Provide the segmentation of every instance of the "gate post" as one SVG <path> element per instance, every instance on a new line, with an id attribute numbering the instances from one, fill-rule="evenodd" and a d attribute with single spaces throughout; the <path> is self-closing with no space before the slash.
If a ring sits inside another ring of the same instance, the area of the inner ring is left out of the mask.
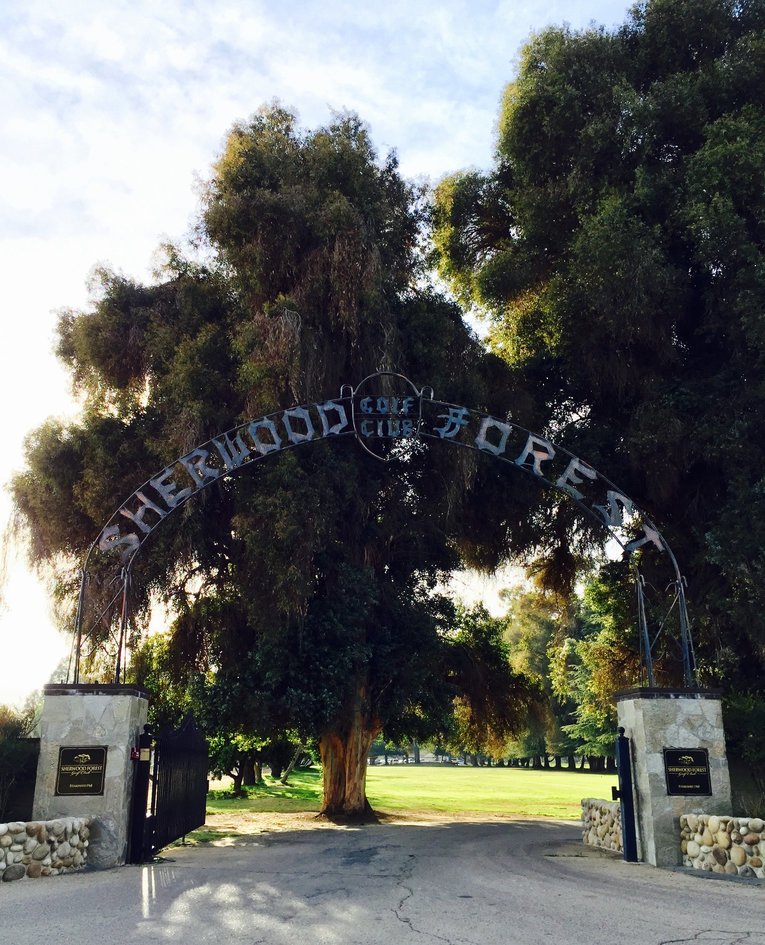
<path id="1" fill-rule="evenodd" d="M 130 832 L 127 856 L 129 864 L 139 864 L 145 862 L 152 854 L 146 855 L 147 810 L 149 802 L 149 792 L 153 738 L 149 725 L 143 725 L 143 733 L 139 736 L 137 752 L 138 756 L 135 760 L 130 819 Z"/>
<path id="2" fill-rule="evenodd" d="M 51 820 L 66 817 L 92 817 L 88 862 L 93 866 L 107 868 L 126 863 L 134 764 L 132 752 L 147 717 L 148 693 L 136 686 L 89 684 L 51 684 L 44 687 L 44 702 L 41 720 L 41 739 L 33 811 L 35 820 Z"/>
<path id="3" fill-rule="evenodd" d="M 731 793 L 719 696 L 716 692 L 700 690 L 675 690 L 646 688 L 617 693 L 618 722 L 631 740 L 636 819 L 642 856 L 645 861 L 655 866 L 674 866 L 682 863 L 679 817 L 686 813 L 731 814 Z"/>
<path id="4" fill-rule="evenodd" d="M 630 755 L 630 741 L 625 736 L 625 728 L 619 727 L 616 742 L 616 752 L 618 783 L 618 789 L 612 788 L 613 800 L 620 800 L 620 810 L 623 858 L 626 862 L 638 862 L 637 840 L 633 794 L 633 785 Z"/>

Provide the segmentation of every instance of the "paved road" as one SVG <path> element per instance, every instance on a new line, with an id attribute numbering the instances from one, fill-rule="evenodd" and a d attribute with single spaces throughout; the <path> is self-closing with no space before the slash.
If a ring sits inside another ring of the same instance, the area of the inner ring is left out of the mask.
<path id="1" fill-rule="evenodd" d="M 357 829 L 317 829 L 266 833 L 222 847 L 203 846 L 172 849 L 169 860 L 151 865 L 0 885 L 0 941 L 9 945 L 143 945 L 149 943 L 240 945 L 397 945 L 404 943 L 467 945 L 508 945 L 549 942 L 558 945 L 662 945 L 691 942 L 707 945 L 765 945 L 765 883 L 720 880 L 630 864 L 582 848 L 577 828 L 567 823 L 515 822 L 432 825 L 372 825 Z"/>

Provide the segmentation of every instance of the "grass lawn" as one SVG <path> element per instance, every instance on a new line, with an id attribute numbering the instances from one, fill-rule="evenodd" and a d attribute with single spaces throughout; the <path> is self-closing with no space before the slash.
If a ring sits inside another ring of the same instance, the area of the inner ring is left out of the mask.
<path id="1" fill-rule="evenodd" d="M 209 792 L 207 800 L 207 812 L 216 814 L 240 811 L 245 812 L 282 813 L 319 811 L 321 806 L 322 788 L 321 772 L 319 768 L 313 767 L 307 770 L 294 770 L 290 777 L 288 787 L 266 775 L 261 785 L 247 788 L 247 797 L 233 798 L 226 791 L 216 790 Z"/>
<path id="2" fill-rule="evenodd" d="M 368 768 L 367 793 L 373 809 L 382 812 L 420 812 L 441 813 L 454 816 L 473 814 L 528 817 L 579 819 L 581 798 L 588 797 L 611 798 L 611 785 L 617 785 L 616 776 L 565 771 L 540 771 L 510 768 L 477 768 L 445 765 L 441 766 L 393 765 Z M 228 813 L 244 811 L 277 813 L 319 811 L 321 799 L 321 771 L 313 768 L 306 771 L 293 772 L 288 788 L 266 777 L 265 785 L 250 789 L 249 797 L 233 799 L 216 790 L 208 796 L 208 813 Z"/>
<path id="3" fill-rule="evenodd" d="M 580 800 L 585 797 L 611 798 L 611 786 L 617 783 L 616 776 L 565 771 L 541 771 L 513 768 L 479 768 L 456 766 L 423 767 L 412 765 L 369 768 L 366 792 L 373 807 L 381 811 L 417 810 L 457 814 L 481 813 L 523 817 L 527 816 L 578 819 L 581 813 Z"/>

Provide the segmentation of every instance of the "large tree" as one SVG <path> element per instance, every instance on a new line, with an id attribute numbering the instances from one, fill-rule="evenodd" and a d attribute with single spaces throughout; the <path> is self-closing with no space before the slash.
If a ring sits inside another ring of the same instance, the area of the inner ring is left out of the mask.
<path id="1" fill-rule="evenodd" d="M 636 4 L 619 30 L 547 28 L 524 47 L 518 77 L 506 89 L 499 122 L 495 167 L 489 173 L 465 172 L 445 180 L 438 189 L 435 240 L 441 270 L 461 298 L 489 313 L 491 346 L 512 365 L 527 396 L 520 422 L 544 430 L 610 475 L 661 524 L 685 571 L 704 680 L 761 689 L 765 659 L 765 438 L 762 431 L 765 385 L 765 9 L 764 0 L 651 0 Z M 555 567 L 575 575 L 577 563 L 567 554 L 576 524 L 560 519 Z"/>
<path id="2" fill-rule="evenodd" d="M 15 500 L 29 525 L 34 559 L 57 567 L 60 595 L 73 599 L 75 566 L 118 502 L 148 477 L 211 436 L 274 410 L 338 395 L 340 387 L 380 370 L 398 370 L 455 402 L 501 412 L 509 403 L 507 372 L 484 352 L 463 322 L 459 309 L 424 286 L 419 248 L 424 222 L 422 195 L 399 176 L 394 155 L 378 162 L 364 125 L 350 114 L 312 133 L 300 130 L 291 112 L 272 106 L 232 130 L 205 191 L 197 260 L 170 246 L 155 284 L 142 285 L 109 271 L 102 272 L 91 310 L 61 315 L 58 352 L 70 368 L 84 408 L 81 420 L 66 427 L 51 421 L 30 437 L 27 469 L 14 481 Z M 528 697 L 500 651 L 452 633 L 453 610 L 435 588 L 460 561 L 461 550 L 488 566 L 506 552 L 507 534 L 486 511 L 496 492 L 491 473 L 474 457 L 410 442 L 380 463 L 347 439 L 282 453 L 213 485 L 155 532 L 133 567 L 133 633 L 145 625 L 153 593 L 168 599 L 175 615 L 170 651 L 181 673 L 203 672 L 228 700 L 226 710 L 239 731 L 256 733 L 266 714 L 269 730 L 284 728 L 319 740 L 324 772 L 324 811 L 355 814 L 365 809 L 365 765 L 370 742 L 382 730 L 419 737 L 444 726 L 458 692 L 467 700 L 475 721 L 512 728 Z M 112 566 L 91 559 L 89 595 L 98 595 L 99 568 Z M 501 680 L 490 706 L 485 682 Z M 109 630 L 95 623 L 94 638 Z"/>

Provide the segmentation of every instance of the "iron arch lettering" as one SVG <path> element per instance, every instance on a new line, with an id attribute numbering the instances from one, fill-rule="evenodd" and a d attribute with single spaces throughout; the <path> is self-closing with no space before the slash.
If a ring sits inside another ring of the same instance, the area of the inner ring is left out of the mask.
<path id="1" fill-rule="evenodd" d="M 382 444 L 394 449 L 416 439 L 432 440 L 478 451 L 529 475 L 540 484 L 563 494 L 606 530 L 628 555 L 648 544 L 667 557 L 674 573 L 685 683 L 692 686 L 695 669 L 683 580 L 674 554 L 653 521 L 626 494 L 591 465 L 550 440 L 513 422 L 463 406 L 434 399 L 432 388 L 418 389 L 408 378 L 392 372 L 379 372 L 364 379 L 355 388 L 344 384 L 338 398 L 290 407 L 246 422 L 199 445 L 144 482 L 115 510 L 88 551 L 83 569 L 76 630 L 77 644 L 76 675 L 78 671 L 82 636 L 82 615 L 89 559 L 96 549 L 119 560 L 123 582 L 122 637 L 127 616 L 127 590 L 132 562 L 153 531 L 171 515 L 206 488 L 260 460 L 315 441 L 354 436 L 366 451 L 382 461 L 391 456 L 374 449 Z M 638 612 L 649 684 L 653 685 L 651 649 L 638 579 Z"/>

